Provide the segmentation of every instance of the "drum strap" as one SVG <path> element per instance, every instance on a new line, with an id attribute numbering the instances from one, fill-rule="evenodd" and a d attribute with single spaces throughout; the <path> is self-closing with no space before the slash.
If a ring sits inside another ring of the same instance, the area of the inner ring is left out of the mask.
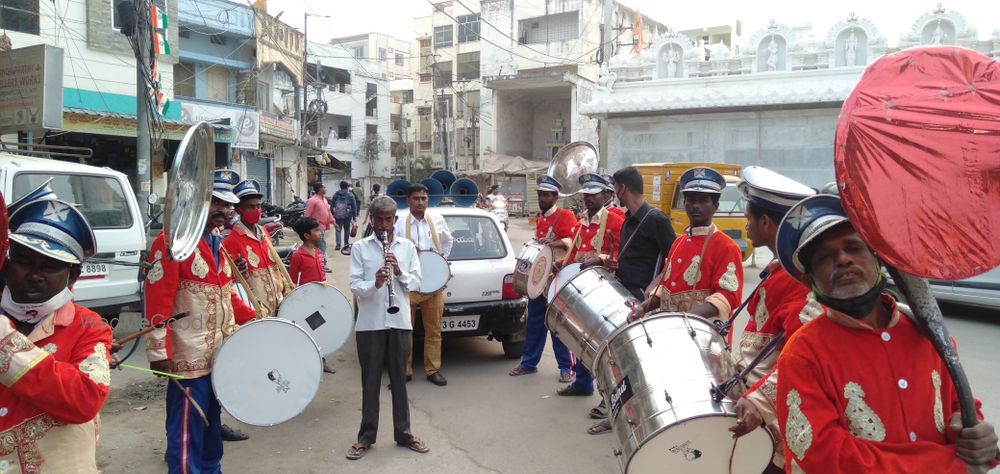
<path id="1" fill-rule="evenodd" d="M 437 233 L 434 226 L 432 217 L 425 212 L 424 219 L 427 223 L 434 247 L 440 253 L 442 249 L 438 234 Z M 405 236 L 407 239 L 412 241 L 411 235 L 412 223 L 412 215 L 408 213 L 406 220 L 406 229 Z M 426 248 L 421 250 L 427 250 Z"/>
<path id="2" fill-rule="evenodd" d="M 724 382 L 719 386 L 712 389 L 716 401 L 722 400 L 735 385 L 740 382 L 746 383 L 746 378 L 751 372 L 755 368 L 764 360 L 772 354 L 784 340 L 785 333 L 782 329 L 754 358 L 744 369 Z"/>
<path id="3" fill-rule="evenodd" d="M 608 213 L 605 209 L 599 220 L 599 228 L 598 232 L 590 243 L 594 244 L 595 253 L 599 254 L 604 242 Z M 570 255 L 571 257 L 577 247 L 582 244 L 581 232 L 584 226 L 581 222 L 568 252 L 567 253 L 562 265 L 565 266 L 569 263 Z M 598 241 L 595 244 L 594 240 Z"/>
<path id="4" fill-rule="evenodd" d="M 698 275 L 698 279 L 695 284 L 693 290 L 697 290 L 697 285 L 701 280 L 701 271 L 700 273 L 701 264 L 704 260 L 704 256 L 707 250 L 707 248 L 715 231 L 714 226 L 707 235 L 699 256 L 699 262 L 697 270 Z M 671 251 L 666 260 L 669 263 L 675 253 L 682 245 L 679 245 Z M 661 284 L 671 276 L 665 273 L 661 279 Z"/>

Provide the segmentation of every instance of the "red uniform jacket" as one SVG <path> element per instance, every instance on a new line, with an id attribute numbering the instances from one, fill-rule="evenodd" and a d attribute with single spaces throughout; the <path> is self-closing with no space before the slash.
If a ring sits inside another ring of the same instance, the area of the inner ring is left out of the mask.
<path id="1" fill-rule="evenodd" d="M 322 252 L 319 248 L 315 248 L 311 251 L 305 247 L 300 247 L 291 255 L 290 268 L 290 275 L 293 281 L 297 285 L 301 285 L 312 282 L 319 282 L 324 283 L 326 280 L 326 273 L 323 265 Z"/>
<path id="2" fill-rule="evenodd" d="M 109 366 L 112 331 L 99 315 L 73 303 L 68 303 L 38 324 L 28 336 L 21 335 L 6 316 L 0 316 L 0 408 L 0 463 L 20 472 L 96 472 L 96 418 L 108 395 L 110 386 Z"/>
<path id="3" fill-rule="evenodd" d="M 207 243 L 201 239 L 194 254 L 183 262 L 177 262 L 170 257 L 161 232 L 152 245 L 150 252 L 151 267 L 146 278 L 146 323 L 154 325 L 182 313 L 189 313 L 186 317 L 170 323 L 167 327 L 151 332 L 147 340 L 147 355 L 150 361 L 171 359 L 178 374 L 188 377 L 199 377 L 210 374 L 215 351 L 226 337 L 235 331 L 236 327 L 254 318 L 255 312 L 237 296 L 233 286 L 233 271 L 223 258 L 218 267 Z"/>
<path id="4" fill-rule="evenodd" d="M 625 219 L 615 213 L 611 213 L 606 209 L 602 207 L 593 218 L 589 218 L 589 212 L 585 210 L 581 214 L 570 254 L 569 261 L 582 261 L 593 256 L 604 255 L 613 258 L 617 258 L 617 254 L 620 243 L 620 233 Z M 600 225 L 604 221 L 604 226 Z"/>
<path id="5" fill-rule="evenodd" d="M 778 362 L 778 416 L 786 441 L 786 472 L 857 473 L 868 472 L 901 473 L 907 472 L 966 473 L 966 465 L 956 454 L 956 448 L 946 437 L 949 421 L 959 405 L 948 370 L 930 342 L 908 317 L 902 314 L 891 297 L 883 295 L 881 303 L 890 307 L 892 318 L 886 329 L 876 329 L 849 317 L 829 310 L 800 329 L 787 344 Z"/>
<path id="6" fill-rule="evenodd" d="M 666 263 L 666 271 L 655 293 L 661 300 L 661 310 L 687 312 L 703 302 L 712 303 L 719 311 L 719 319 L 728 319 L 733 308 L 738 307 L 742 297 L 743 275 L 742 255 L 736 243 L 728 236 L 717 230 L 714 224 L 708 227 L 690 228 L 672 244 Z"/>
<path id="7" fill-rule="evenodd" d="M 277 265 L 284 265 L 280 262 L 275 262 L 270 253 L 270 238 L 266 232 L 260 231 L 262 238 L 258 239 L 255 230 L 249 229 L 240 222 L 233 226 L 232 230 L 222 243 L 233 259 L 243 258 L 247 261 L 249 277 L 248 282 L 255 296 L 275 314 L 284 296 L 285 283 L 283 275 Z"/>

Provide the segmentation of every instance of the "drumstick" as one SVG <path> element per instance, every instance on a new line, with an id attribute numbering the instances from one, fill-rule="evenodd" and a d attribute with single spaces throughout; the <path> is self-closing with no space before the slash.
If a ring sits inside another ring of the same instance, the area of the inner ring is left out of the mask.
<path id="1" fill-rule="evenodd" d="M 184 395 L 195 409 L 201 418 L 203 422 L 206 427 L 210 424 L 208 419 L 206 415 L 202 409 L 199 405 L 194 399 L 187 391 L 184 386 L 181 385 L 177 379 L 171 378 L 170 380 Z"/>

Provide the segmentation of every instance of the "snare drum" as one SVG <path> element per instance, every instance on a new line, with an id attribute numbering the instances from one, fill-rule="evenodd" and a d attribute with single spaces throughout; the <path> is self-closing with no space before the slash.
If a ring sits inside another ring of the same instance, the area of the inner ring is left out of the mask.
<path id="1" fill-rule="evenodd" d="M 342 348 L 352 334 L 354 326 L 353 311 L 351 304 L 347 297 L 336 288 L 319 282 L 312 282 L 297 287 L 285 297 L 278 309 L 276 317 L 290 321 L 299 326 L 309 334 L 318 346 L 323 357 L 327 357 Z"/>
<path id="2" fill-rule="evenodd" d="M 548 303 L 551 305 L 555 298 L 558 292 L 565 284 L 582 271 L 581 269 L 582 263 L 570 263 L 561 269 L 552 279 L 552 280 L 548 286 L 547 295 Z"/>
<path id="3" fill-rule="evenodd" d="M 212 370 L 212 385 L 219 403 L 228 413 L 241 422 L 256 426 L 273 426 L 289 420 L 302 413 L 317 393 L 322 373 L 322 364 L 318 347 L 306 331 L 291 322 L 276 318 L 267 318 L 246 323 L 224 341 L 215 354 Z"/>
<path id="4" fill-rule="evenodd" d="M 547 310 L 545 319 L 546 325 L 579 359 L 584 366 L 593 371 L 596 357 L 612 333 L 627 320 L 635 299 L 609 271 L 602 267 L 591 267 L 573 276 L 559 291 Z"/>
<path id="5" fill-rule="evenodd" d="M 444 289 L 452 277 L 450 265 L 446 258 L 442 255 L 434 251 L 428 250 L 421 250 L 418 255 L 421 271 L 421 277 L 420 286 L 416 293 L 423 295 L 431 295 L 439 292 Z"/>
<path id="6" fill-rule="evenodd" d="M 718 403 L 709 389 L 728 380 L 737 371 L 724 339 L 711 322 L 690 314 L 661 312 L 624 326 L 615 331 L 596 359 L 595 381 L 609 405 L 609 417 L 622 447 L 619 460 L 625 473 L 667 472 L 759 474 L 768 465 L 774 452 L 772 437 L 766 429 L 760 428 L 734 440 L 728 430 L 736 423 L 735 406 L 745 387 L 737 386 Z"/>
<path id="7" fill-rule="evenodd" d="M 549 246 L 535 241 L 526 243 L 517 259 L 514 274 L 514 287 L 519 293 L 527 296 L 532 299 L 537 298 L 543 294 L 548 286 L 552 272 L 553 252 Z"/>

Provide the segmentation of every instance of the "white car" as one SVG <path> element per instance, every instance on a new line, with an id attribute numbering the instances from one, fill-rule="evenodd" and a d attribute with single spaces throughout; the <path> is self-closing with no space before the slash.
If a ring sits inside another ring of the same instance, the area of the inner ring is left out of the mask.
<path id="1" fill-rule="evenodd" d="M 50 185 L 59 198 L 77 206 L 93 228 L 97 245 L 97 253 L 93 261 L 82 264 L 81 275 L 73 290 L 77 302 L 111 320 L 126 308 L 137 309 L 140 305 L 139 261 L 147 249 L 145 224 L 130 183 L 125 174 L 109 169 L 62 161 L 4 153 L 0 153 L 0 182 L 5 200 L 9 203 L 34 190 L 48 178 L 54 178 Z M 111 260 L 132 263 L 128 265 L 111 264 Z"/>
<path id="2" fill-rule="evenodd" d="M 935 298 L 940 302 L 944 302 L 993 309 L 1000 309 L 1000 266 L 982 274 L 968 279 L 954 281 L 934 280 L 929 280 L 931 290 Z M 894 285 L 890 285 L 888 290 L 897 300 L 905 301 L 900 291 Z"/>
<path id="3" fill-rule="evenodd" d="M 525 324 L 522 318 L 526 310 L 527 300 L 514 289 L 513 274 L 516 261 L 516 255 L 501 222 L 491 213 L 480 209 L 444 206 L 439 206 L 428 210 L 443 216 L 455 240 L 449 258 L 452 277 L 445 289 L 445 307 L 442 322 L 442 336 L 487 336 L 501 342 L 506 356 L 512 358 L 520 357 L 523 349 Z M 419 336 L 422 332 L 422 323 L 415 324 L 415 333 Z M 402 210 L 398 214 L 405 219 L 406 211 Z"/>

